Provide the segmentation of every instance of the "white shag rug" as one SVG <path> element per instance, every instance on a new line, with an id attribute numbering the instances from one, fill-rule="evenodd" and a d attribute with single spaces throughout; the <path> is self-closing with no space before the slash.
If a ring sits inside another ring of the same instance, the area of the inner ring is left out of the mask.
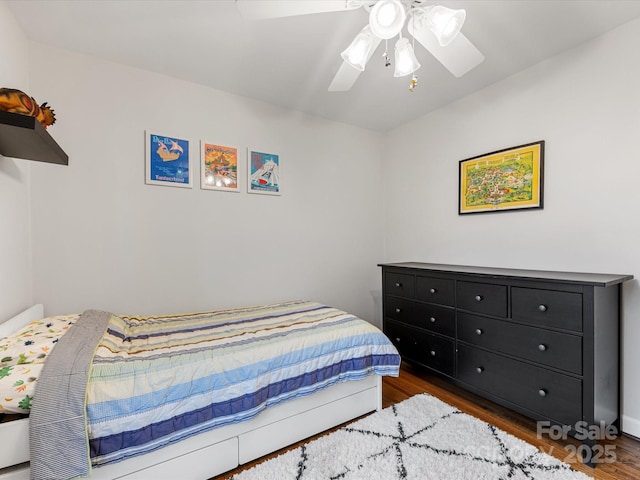
<path id="1" fill-rule="evenodd" d="M 531 479 L 588 480 L 587 476 L 564 463 L 540 451 L 535 447 L 474 417 L 466 414 L 428 394 L 420 394 L 357 421 L 341 429 L 233 476 L 233 480 L 412 480 L 448 479 L 457 480 L 501 479 L 508 480 Z"/>

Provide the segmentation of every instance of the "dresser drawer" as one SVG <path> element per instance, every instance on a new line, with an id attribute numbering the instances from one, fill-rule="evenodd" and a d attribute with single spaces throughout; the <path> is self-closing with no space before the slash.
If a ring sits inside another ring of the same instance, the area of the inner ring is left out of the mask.
<path id="1" fill-rule="evenodd" d="M 450 308 L 433 305 L 416 303 L 413 316 L 409 323 L 418 326 L 427 330 L 451 337 L 455 337 L 455 313 L 454 309 Z"/>
<path id="2" fill-rule="evenodd" d="M 414 299 L 415 285 L 415 277 L 409 274 L 387 273 L 385 275 L 385 293 L 389 295 L 393 295 L 406 298 Z"/>
<path id="3" fill-rule="evenodd" d="M 460 309 L 501 317 L 507 317 L 507 287 L 504 285 L 499 285 L 460 281 L 457 284 L 457 304 Z"/>
<path id="4" fill-rule="evenodd" d="M 527 288 L 513 287 L 511 292 L 512 304 L 512 319 L 538 325 L 548 326 L 582 332 L 582 294 L 576 293 L 555 291 Z"/>
<path id="5" fill-rule="evenodd" d="M 454 280 L 421 276 L 416 276 L 416 299 L 423 301 L 444 305 L 451 306 L 455 305 L 455 297 Z"/>
<path id="6" fill-rule="evenodd" d="M 414 302 L 407 299 L 390 296 L 385 296 L 384 303 L 384 311 L 385 317 L 406 323 L 410 323 L 411 319 L 414 314 Z"/>
<path id="7" fill-rule="evenodd" d="M 400 324 L 390 320 L 384 320 L 384 333 L 390 340 L 397 349 L 403 359 L 408 358 L 413 359 L 418 356 L 418 349 L 419 343 L 415 330 L 405 325 Z"/>
<path id="8" fill-rule="evenodd" d="M 515 356 L 580 375 L 582 374 L 582 336 L 566 334 L 489 318 L 462 313 L 459 313 L 457 327 L 458 339 L 465 342 L 499 352 Z"/>
<path id="9" fill-rule="evenodd" d="M 454 309 L 435 305 L 423 304 L 407 299 L 390 296 L 385 296 L 384 310 L 385 318 L 390 319 L 410 325 L 422 328 L 434 332 L 452 337 L 455 335 L 455 316 Z"/>
<path id="10" fill-rule="evenodd" d="M 458 345 L 458 376 L 459 380 L 512 403 L 523 407 L 544 417 L 549 418 L 566 425 L 573 425 L 582 419 L 582 381 L 578 379 L 485 351 L 464 345 Z"/>
<path id="11" fill-rule="evenodd" d="M 396 347 L 403 359 L 412 360 L 449 376 L 453 376 L 454 370 L 454 344 L 453 340 L 448 339 L 427 333 L 395 322 L 388 319 L 385 323 L 385 333 Z"/>

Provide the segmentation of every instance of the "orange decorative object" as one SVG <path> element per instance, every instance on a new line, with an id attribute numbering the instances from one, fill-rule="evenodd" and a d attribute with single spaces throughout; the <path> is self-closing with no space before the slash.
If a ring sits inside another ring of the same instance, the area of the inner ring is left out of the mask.
<path id="1" fill-rule="evenodd" d="M 56 120 L 54 110 L 49 107 L 46 102 L 39 106 L 34 98 L 17 89 L 5 88 L 0 88 L 0 110 L 15 113 L 31 116 L 35 117 L 43 126 L 45 129 L 50 125 L 54 124 Z"/>

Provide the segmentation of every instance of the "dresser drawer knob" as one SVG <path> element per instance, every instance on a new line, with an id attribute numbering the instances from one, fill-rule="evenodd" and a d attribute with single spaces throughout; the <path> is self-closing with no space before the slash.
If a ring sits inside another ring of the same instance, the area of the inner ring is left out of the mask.
<path id="1" fill-rule="evenodd" d="M 538 306 L 539 311 L 544 312 L 546 312 L 548 307 L 546 305 L 542 304 Z"/>
<path id="2" fill-rule="evenodd" d="M 400 337 L 396 337 L 395 339 L 397 343 L 400 343 L 401 342 L 401 338 Z"/>
<path id="3" fill-rule="evenodd" d="M 437 290 L 434 288 L 430 288 L 429 292 L 432 294 L 435 294 Z"/>
<path id="4" fill-rule="evenodd" d="M 430 319 L 429 319 L 431 323 L 435 323 L 436 322 L 436 318 L 434 317 L 430 317 Z"/>
<path id="5" fill-rule="evenodd" d="M 480 295 L 476 295 L 475 298 L 475 300 L 479 302 L 483 300 L 483 297 Z"/>
<path id="6" fill-rule="evenodd" d="M 544 397 L 547 395 L 547 391 L 544 389 L 540 389 L 538 392 L 539 396 Z"/>
<path id="7" fill-rule="evenodd" d="M 396 308 L 395 311 L 396 313 L 400 313 L 401 312 L 401 308 Z"/>
<path id="8" fill-rule="evenodd" d="M 396 282 L 395 285 L 395 287 L 399 288 L 402 287 L 402 283 L 398 282 Z"/>
<path id="9" fill-rule="evenodd" d="M 484 367 L 480 366 L 478 367 L 476 367 L 476 371 L 478 374 L 483 373 L 484 369 Z"/>
<path id="10" fill-rule="evenodd" d="M 436 352 L 435 350 L 431 350 L 430 353 L 431 356 L 434 357 L 436 356 Z"/>
<path id="11" fill-rule="evenodd" d="M 481 335 L 483 334 L 483 330 L 479 328 L 475 330 L 475 332 L 477 335 Z"/>
<path id="12" fill-rule="evenodd" d="M 543 344 L 539 344 L 538 347 L 539 351 L 543 352 L 546 351 L 547 347 L 547 346 Z"/>

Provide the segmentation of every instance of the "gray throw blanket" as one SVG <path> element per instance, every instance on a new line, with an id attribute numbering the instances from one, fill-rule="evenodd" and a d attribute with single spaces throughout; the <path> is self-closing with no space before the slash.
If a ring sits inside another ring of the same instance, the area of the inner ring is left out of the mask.
<path id="1" fill-rule="evenodd" d="M 59 341 L 50 354 L 39 378 L 36 387 L 29 421 L 30 431 L 31 480 L 60 480 L 89 475 L 91 466 L 89 455 L 86 420 L 85 396 L 93 355 L 106 329 L 111 313 L 92 310 L 83 313 L 79 319 Z"/>

